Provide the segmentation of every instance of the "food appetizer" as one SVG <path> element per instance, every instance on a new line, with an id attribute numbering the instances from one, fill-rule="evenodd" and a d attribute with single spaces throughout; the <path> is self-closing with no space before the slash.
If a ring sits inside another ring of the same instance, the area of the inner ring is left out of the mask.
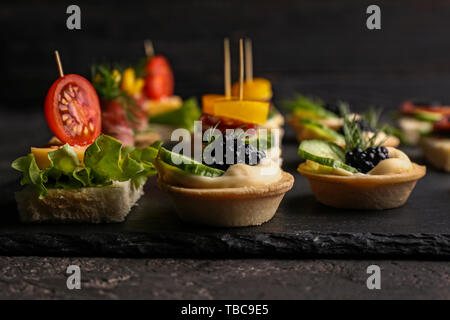
<path id="1" fill-rule="evenodd" d="M 92 66 L 93 84 L 100 98 L 102 127 L 104 133 L 113 137 L 122 142 L 124 146 L 145 145 L 149 145 L 160 138 L 159 134 L 149 129 L 148 113 L 141 103 L 139 105 L 140 93 L 144 84 L 143 78 L 136 77 L 134 69 L 128 68 L 121 73 L 118 68 L 114 68 L 104 65 Z"/>
<path id="2" fill-rule="evenodd" d="M 263 112 L 241 116 L 239 120 L 233 113 L 230 117 L 218 116 L 213 109 L 213 105 L 215 101 L 220 100 L 231 99 L 231 97 L 239 97 L 240 91 L 240 86 L 239 82 L 235 83 L 231 88 L 230 54 L 229 49 L 229 39 L 224 39 L 224 65 L 225 91 L 224 95 L 220 94 L 206 94 L 202 96 L 202 100 L 203 112 L 202 121 L 207 125 L 213 126 L 217 124 L 219 129 L 226 127 L 260 128 L 264 128 L 269 130 L 276 129 L 281 130 L 284 123 L 284 119 L 280 112 L 276 109 L 271 101 L 273 93 L 270 80 L 262 78 L 253 78 L 253 73 L 252 48 L 250 39 L 246 39 L 245 44 L 245 79 L 242 89 L 244 99 L 252 101 L 263 101 L 269 103 L 269 111 L 267 115 Z"/>
<path id="3" fill-rule="evenodd" d="M 247 136 L 229 132 L 224 135 L 220 134 L 204 147 L 203 153 L 210 156 L 203 156 L 200 161 L 161 148 L 155 163 L 159 175 L 158 182 L 160 188 L 169 194 L 181 219 L 193 222 L 215 226 L 228 227 L 234 227 L 260 225 L 273 217 L 285 193 L 292 188 L 294 180 L 292 175 L 281 170 L 277 163 L 268 157 L 263 150 L 258 149 L 257 145 L 249 142 L 259 140 L 251 134 Z M 215 101 L 213 105 L 214 111 L 218 116 L 234 117 L 243 120 L 248 113 L 259 113 L 261 109 L 268 111 L 269 107 L 269 102 L 244 100 L 242 91 L 243 73 L 243 43 L 241 38 L 240 45 L 240 70 L 241 88 L 239 98 L 235 99 L 231 98 Z M 209 130 L 221 133 L 216 127 Z"/>
<path id="4" fill-rule="evenodd" d="M 176 128 L 184 128 L 193 132 L 194 121 L 199 119 L 201 112 L 199 107 L 195 98 L 191 98 L 183 102 L 179 96 L 174 95 L 174 75 L 170 64 L 167 58 L 160 54 L 155 55 L 153 46 L 151 41 L 148 40 L 144 42 L 145 47 L 146 57 L 141 65 L 145 66 L 140 71 L 144 78 L 144 86 L 138 101 L 148 113 L 150 120 L 150 127 L 161 135 L 162 141 L 169 141 L 172 131 Z"/>
<path id="5" fill-rule="evenodd" d="M 419 143 L 424 155 L 428 162 L 437 168 L 445 171 L 450 173 L 450 112 L 446 114 L 442 114 L 442 118 L 438 121 L 433 124 L 433 128 L 431 132 L 426 135 L 422 135 Z"/>
<path id="6" fill-rule="evenodd" d="M 252 130 L 256 136 L 260 136 L 263 131 L 265 136 L 260 138 L 268 143 L 264 144 L 266 155 L 280 165 L 282 164 L 281 151 L 280 145 L 281 141 L 282 129 L 278 126 L 271 127 L 267 126 L 271 112 L 272 105 L 269 99 L 250 99 L 246 98 L 246 89 L 255 90 L 259 85 L 253 86 L 248 79 L 245 83 L 242 78 L 242 82 L 239 90 L 232 95 L 231 80 L 230 46 L 228 37 L 224 41 L 224 81 L 225 87 L 224 94 L 206 94 L 202 96 L 202 101 L 203 113 L 201 117 L 203 132 L 213 127 L 225 134 L 227 130 L 243 129 L 241 130 Z M 239 101 L 245 99 L 245 103 L 241 105 Z M 270 81 L 269 83 L 270 98 L 271 94 Z M 227 102 L 234 101 L 231 105 Z M 246 63 L 251 59 L 247 58 Z"/>
<path id="7" fill-rule="evenodd" d="M 101 135 L 101 118 L 100 101 L 95 89 L 87 79 L 75 74 L 64 75 L 58 53 L 55 52 L 59 69 L 60 76 L 49 89 L 45 102 L 45 116 L 49 127 L 55 136 L 46 147 L 41 148 L 31 147 L 31 153 L 15 160 L 11 167 L 23 173 L 21 184 L 27 186 L 15 194 L 21 220 L 25 222 L 87 222 L 94 223 L 123 221 L 131 209 L 143 194 L 143 185 L 148 177 L 157 174 L 152 163 L 158 154 L 157 148 L 149 147 L 140 149 L 132 147 L 123 147 L 119 141 L 109 136 Z"/>
<path id="8" fill-rule="evenodd" d="M 344 118 L 343 113 L 348 114 L 349 110 L 348 104 L 341 102 L 336 105 L 332 104 L 326 104 L 321 100 L 317 98 L 312 98 L 301 95 L 296 95 L 294 99 L 285 102 L 285 107 L 289 110 L 290 114 L 287 121 L 292 126 L 296 133 L 297 140 L 300 142 L 305 140 L 318 139 L 333 142 L 345 148 L 345 141 L 343 131 Z M 383 146 L 397 147 L 400 143 L 400 139 L 391 133 L 395 132 L 392 127 L 387 125 L 380 126 L 378 123 L 380 112 L 371 108 L 364 115 L 350 114 L 350 117 L 354 118 L 355 122 L 360 128 L 364 136 L 368 139 L 374 135 L 375 131 L 378 131 L 377 138 L 378 142 L 382 141 Z"/>
<path id="9" fill-rule="evenodd" d="M 193 124 L 200 116 L 200 111 L 194 97 L 183 102 L 179 96 L 173 95 L 174 87 L 174 79 L 172 70 L 167 59 L 161 55 L 154 55 L 153 47 L 150 42 L 146 42 L 146 47 L 147 56 L 136 66 L 124 69 L 111 67 L 103 65 L 93 67 L 93 83 L 101 99 L 103 126 L 104 133 L 115 137 L 126 145 L 147 146 L 158 140 L 169 141 L 172 131 L 176 128 L 185 128 L 193 132 Z"/>
<path id="10" fill-rule="evenodd" d="M 283 133 L 282 133 L 284 122 L 284 118 L 281 113 L 277 110 L 272 101 L 273 94 L 271 81 L 262 77 L 253 78 L 253 56 L 252 43 L 251 39 L 245 39 L 245 81 L 243 85 L 244 99 L 260 101 L 266 101 L 270 103 L 269 112 L 266 122 L 259 125 L 259 128 L 264 128 L 269 130 L 276 129 L 280 131 L 280 144 Z M 237 81 L 231 88 L 232 95 L 235 97 L 239 96 L 240 85 Z"/>
<path id="11" fill-rule="evenodd" d="M 433 131 L 433 124 L 445 122 L 449 114 L 450 116 L 450 106 L 446 106 L 439 102 L 416 101 L 408 100 L 402 104 L 399 116 L 397 122 L 398 127 L 402 131 L 407 143 L 413 145 L 417 145 L 422 135 L 427 135 Z"/>
<path id="12" fill-rule="evenodd" d="M 321 140 L 305 140 L 300 143 L 298 153 L 306 162 L 302 163 L 298 168 L 299 173 L 308 179 L 312 190 L 318 201 L 331 207 L 342 208 L 376 210 L 400 207 L 406 202 L 417 181 L 425 175 L 426 168 L 411 162 L 407 155 L 394 147 L 385 147 L 375 143 L 377 139 L 377 133 L 368 140 L 364 136 L 362 131 L 355 120 L 346 116 L 344 120 L 344 127 L 345 149 L 333 142 Z"/>

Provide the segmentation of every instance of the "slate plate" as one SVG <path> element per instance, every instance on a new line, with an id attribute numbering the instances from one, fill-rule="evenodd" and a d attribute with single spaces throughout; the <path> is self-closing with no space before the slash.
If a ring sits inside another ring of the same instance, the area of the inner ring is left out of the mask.
<path id="1" fill-rule="evenodd" d="M 240 257 L 289 258 L 333 257 L 344 258 L 397 258 L 450 259 L 450 236 L 449 207 L 450 184 L 448 175 L 430 168 L 426 177 L 420 181 L 406 205 L 398 209 L 370 212 L 332 209 L 319 204 L 311 193 L 308 182 L 294 171 L 300 160 L 296 153 L 297 144 L 293 139 L 293 134 L 288 130 L 283 149 L 285 159 L 284 168 L 295 175 L 296 181 L 293 189 L 287 194 L 274 218 L 260 227 L 227 229 L 196 226 L 183 223 L 178 219 L 168 198 L 156 186 L 154 177 L 146 186 L 146 193 L 124 223 L 103 225 L 28 225 L 19 223 L 13 192 L 19 189 L 18 176 L 9 167 L 10 157 L 24 153 L 23 140 L 18 144 L 9 144 L 12 155 L 3 154 L 0 168 L 2 220 L 0 227 L 0 255 L 104 256 L 139 257 Z M 407 150 L 415 161 L 421 162 L 413 150 Z M 37 128 L 42 126 L 41 121 L 35 121 Z M 11 127 L 14 123 L 14 118 L 9 117 Z"/>

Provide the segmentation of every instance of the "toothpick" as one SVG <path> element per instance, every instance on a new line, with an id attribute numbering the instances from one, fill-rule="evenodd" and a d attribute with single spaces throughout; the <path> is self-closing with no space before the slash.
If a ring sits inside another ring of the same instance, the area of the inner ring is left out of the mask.
<path id="1" fill-rule="evenodd" d="M 252 47 L 252 43 L 251 39 L 246 39 L 245 42 L 245 64 L 246 68 L 245 73 L 246 77 L 246 81 L 249 82 L 253 81 L 253 64 Z"/>
<path id="2" fill-rule="evenodd" d="M 224 78 L 225 90 L 225 94 L 226 98 L 231 97 L 231 76 L 230 55 L 230 47 L 229 38 L 225 38 L 224 41 Z"/>
<path id="3" fill-rule="evenodd" d="M 240 54 L 240 61 L 239 65 L 240 69 L 239 76 L 239 100 L 243 100 L 243 91 L 244 73 L 244 56 L 243 39 L 241 38 L 239 42 Z"/>
<path id="4" fill-rule="evenodd" d="M 63 77 L 64 75 L 64 74 L 61 61 L 60 58 L 59 53 L 56 49 L 54 52 L 55 54 L 56 62 L 57 64 L 60 77 Z"/>
<path id="5" fill-rule="evenodd" d="M 148 39 L 144 41 L 144 47 L 145 53 L 148 58 L 150 58 L 154 56 L 154 48 L 151 40 Z"/>

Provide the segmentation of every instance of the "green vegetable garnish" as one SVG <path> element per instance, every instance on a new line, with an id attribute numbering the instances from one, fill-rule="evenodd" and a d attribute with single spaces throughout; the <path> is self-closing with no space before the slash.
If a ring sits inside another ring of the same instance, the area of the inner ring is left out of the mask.
<path id="1" fill-rule="evenodd" d="M 201 115 L 201 111 L 198 105 L 196 98 L 191 98 L 184 101 L 182 106 L 179 109 L 161 114 L 151 117 L 150 123 L 170 125 L 175 127 L 184 128 L 192 132 L 193 132 L 194 128 L 194 121 L 199 119 Z"/>
<path id="2" fill-rule="evenodd" d="M 375 131 L 372 136 L 368 139 L 361 129 L 356 120 L 356 115 L 352 117 L 349 114 L 349 109 L 347 104 L 341 104 L 340 107 L 344 120 L 343 130 L 344 134 L 345 144 L 345 151 L 347 152 L 356 148 L 364 150 L 371 147 L 377 147 L 385 143 L 382 141 L 376 144 L 377 137 L 379 136 L 380 132 L 384 131 L 384 127 L 379 128 L 377 124 L 380 113 L 372 108 L 368 112 L 364 114 L 362 120 L 375 129 Z"/>
<path id="3" fill-rule="evenodd" d="M 307 140 L 301 142 L 298 149 L 298 154 L 306 160 L 310 160 L 318 163 L 322 165 L 334 168 L 339 168 L 357 174 L 358 170 L 346 164 L 345 163 L 345 153 L 344 149 L 334 143 L 329 141 L 317 140 Z"/>
<path id="4" fill-rule="evenodd" d="M 303 118 L 300 120 L 304 127 L 314 132 L 317 138 L 317 139 L 321 139 L 334 142 L 337 143 L 343 143 L 344 141 L 344 137 L 336 131 L 330 128 L 315 120 L 306 118 Z"/>
<path id="5" fill-rule="evenodd" d="M 294 98 L 290 100 L 284 101 L 283 105 L 287 111 L 296 114 L 300 115 L 305 118 L 322 119 L 332 118 L 336 118 L 339 116 L 329 111 L 324 107 L 325 103 L 321 100 L 317 98 L 304 96 L 298 93 Z"/>
<path id="6" fill-rule="evenodd" d="M 219 169 L 213 168 L 196 161 L 188 157 L 170 151 L 162 147 L 159 152 L 158 158 L 165 163 L 171 166 L 176 167 L 189 174 L 198 175 L 208 177 L 218 177 L 223 175 L 224 171 Z"/>
<path id="7" fill-rule="evenodd" d="M 49 188 L 73 189 L 85 187 L 97 187 L 110 185 L 114 181 L 126 181 L 131 180 L 135 187 L 139 187 L 143 185 L 149 176 L 156 175 L 156 170 L 152 163 L 157 156 L 159 147 L 157 145 L 145 148 L 123 147 L 119 141 L 109 136 L 100 135 L 91 146 L 86 149 L 84 157 L 84 165 L 80 162 L 73 148 L 67 144 L 56 150 L 48 153 L 48 157 L 50 161 L 49 167 L 41 170 L 37 165 L 33 154 L 18 158 L 12 163 L 11 167 L 23 173 L 21 185 L 29 184 L 37 189 L 40 198 L 44 198 Z"/>

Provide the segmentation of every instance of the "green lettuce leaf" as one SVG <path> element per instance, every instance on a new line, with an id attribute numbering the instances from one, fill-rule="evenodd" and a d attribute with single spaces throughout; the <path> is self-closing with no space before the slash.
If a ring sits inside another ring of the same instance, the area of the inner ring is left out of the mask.
<path id="1" fill-rule="evenodd" d="M 194 121 L 199 119 L 201 115 L 201 111 L 196 98 L 191 98 L 184 101 L 182 106 L 176 110 L 157 115 L 151 118 L 150 123 L 170 125 L 180 128 L 184 128 L 192 132 L 194 128 Z"/>
<path id="2" fill-rule="evenodd" d="M 31 153 L 27 156 L 16 159 L 12 164 L 12 168 L 23 173 L 21 185 L 29 184 L 37 189 L 40 198 L 45 197 L 49 188 L 73 189 L 75 188 L 103 186 L 109 185 L 116 181 L 126 181 L 131 180 L 135 187 L 140 187 L 145 183 L 148 177 L 157 173 L 153 163 L 157 156 L 160 147 L 160 143 L 146 148 L 123 147 L 119 141 L 109 136 L 100 135 L 91 146 L 87 147 L 84 157 L 84 165 L 80 162 L 74 149 L 67 144 L 55 151 L 49 152 L 48 157 L 50 161 L 49 167 L 41 170 L 37 165 L 34 155 Z"/>
<path id="3" fill-rule="evenodd" d="M 47 182 L 47 178 L 44 174 L 45 170 L 40 170 L 35 160 L 35 156 L 31 153 L 26 156 L 21 157 L 13 161 L 11 166 L 16 170 L 22 172 L 23 174 L 21 181 L 20 180 L 21 185 L 29 184 L 34 186 L 37 190 L 40 198 L 45 197 L 47 193 L 47 189 L 44 184 Z"/>

